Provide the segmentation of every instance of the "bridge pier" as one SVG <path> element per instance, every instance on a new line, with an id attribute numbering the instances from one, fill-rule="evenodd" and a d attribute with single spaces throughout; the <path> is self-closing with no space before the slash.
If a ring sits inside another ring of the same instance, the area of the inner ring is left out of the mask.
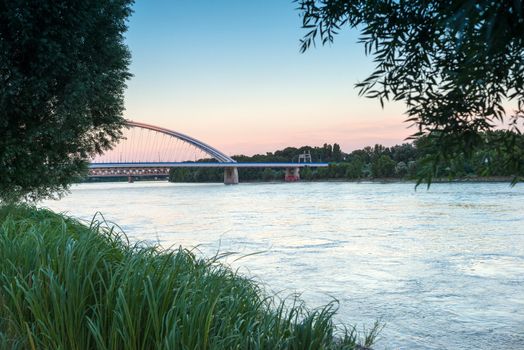
<path id="1" fill-rule="evenodd" d="M 130 175 L 129 177 L 128 175 L 128 183 L 133 183 L 134 181 L 134 177 Z"/>
<path id="2" fill-rule="evenodd" d="M 287 182 L 292 182 L 299 181 L 300 179 L 299 167 L 296 167 L 292 168 L 286 168 L 285 171 L 285 176 L 284 180 Z"/>
<path id="3" fill-rule="evenodd" d="M 239 184 L 238 171 L 237 167 L 225 167 L 224 170 L 224 184 L 228 185 L 235 184 Z"/>

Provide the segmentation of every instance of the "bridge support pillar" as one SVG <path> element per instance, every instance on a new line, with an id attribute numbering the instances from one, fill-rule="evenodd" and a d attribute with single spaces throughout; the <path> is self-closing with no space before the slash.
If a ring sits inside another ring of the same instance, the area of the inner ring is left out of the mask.
<path id="1" fill-rule="evenodd" d="M 300 179 L 300 175 L 299 170 L 301 170 L 297 167 L 293 168 L 286 168 L 285 172 L 285 176 L 284 180 L 287 182 L 292 182 L 299 181 Z"/>
<path id="2" fill-rule="evenodd" d="M 225 168 L 224 169 L 224 184 L 228 185 L 235 184 L 239 184 L 238 171 L 237 167 L 227 167 Z"/>
<path id="3" fill-rule="evenodd" d="M 128 183 L 133 183 L 134 181 L 134 177 L 132 176 L 128 176 Z"/>

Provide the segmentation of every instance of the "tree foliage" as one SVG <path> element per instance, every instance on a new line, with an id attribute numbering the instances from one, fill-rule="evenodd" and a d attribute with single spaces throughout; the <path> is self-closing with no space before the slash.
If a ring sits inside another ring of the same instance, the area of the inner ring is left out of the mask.
<path id="1" fill-rule="evenodd" d="M 486 147 L 509 149 L 514 147 L 524 120 L 524 1 L 520 0 L 495 1 L 485 0 L 297 0 L 303 19 L 303 25 L 308 31 L 302 41 L 302 51 L 307 50 L 319 37 L 323 44 L 333 42 L 335 35 L 345 27 L 359 29 L 366 54 L 374 56 L 375 69 L 366 79 L 357 84 L 361 95 L 379 99 L 381 104 L 388 100 L 403 101 L 407 104 L 408 121 L 419 127 L 413 138 L 428 135 L 436 140 L 435 153 L 431 156 L 434 171 L 442 161 L 461 156 L 470 158 L 478 148 Z M 519 158 L 520 150 L 508 159 L 508 165 L 517 174 L 524 168 L 523 159 Z M 506 131 L 488 140 L 481 135 L 497 126 Z"/>
<path id="2" fill-rule="evenodd" d="M 126 29 L 126 20 L 131 13 L 131 0 L 94 1 L 72 0 L 35 1 L 17 0 L 0 0 L 0 200 L 26 199 L 38 199 L 62 193 L 70 183 L 84 174 L 88 158 L 111 147 L 122 135 L 120 129 L 123 125 L 123 94 L 126 79 L 130 77 L 128 70 L 131 55 L 124 43 L 123 33 Z"/>
<path id="3" fill-rule="evenodd" d="M 437 168 L 433 171 L 428 165 L 439 146 L 435 139 L 427 136 L 421 136 L 414 142 L 388 147 L 378 144 L 355 150 L 347 154 L 341 151 L 339 156 L 336 152 L 332 152 L 331 158 L 325 159 L 326 152 L 340 148 L 337 144 L 331 145 L 325 144 L 321 147 L 304 146 L 299 148 L 290 147 L 263 155 L 259 154 L 251 156 L 240 155 L 232 157 L 239 162 L 296 162 L 299 154 L 307 150 L 311 153 L 313 162 L 324 160 L 330 163 L 328 167 L 316 168 L 301 168 L 300 177 L 304 180 L 373 180 L 390 179 L 413 180 L 424 178 L 430 170 L 440 181 L 455 180 L 502 180 L 507 181 L 510 176 L 524 176 L 524 168 L 518 174 L 510 165 L 509 159 L 514 156 L 524 158 L 524 135 L 517 135 L 515 145 L 510 149 L 499 148 L 495 149 L 489 147 L 490 139 L 497 139 L 504 131 L 488 131 L 481 135 L 483 142 L 481 147 L 477 148 L 471 157 L 467 158 L 462 155 L 440 162 Z M 169 182 L 223 182 L 223 168 L 171 168 Z M 284 181 L 284 173 L 283 169 L 239 168 L 239 178 L 243 181 Z"/>

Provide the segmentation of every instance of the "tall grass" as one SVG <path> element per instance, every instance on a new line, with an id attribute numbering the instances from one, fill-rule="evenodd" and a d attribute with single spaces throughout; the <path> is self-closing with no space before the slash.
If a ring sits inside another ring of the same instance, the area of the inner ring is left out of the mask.
<path id="1" fill-rule="evenodd" d="M 154 247 L 131 246 L 120 233 L 104 224 L 95 221 L 89 226 L 74 219 L 45 210 L 22 206 L 0 207 L 0 348 L 5 349 L 293 349 L 357 349 L 357 335 L 353 328 L 336 327 L 332 319 L 337 307 L 333 302 L 320 309 L 310 310 L 296 297 L 283 300 L 269 296 L 254 281 L 239 275 L 215 259 L 199 259 L 189 251 L 182 249 L 165 251 Z M 376 329 L 362 339 L 363 346 L 371 346 L 375 333 Z"/>

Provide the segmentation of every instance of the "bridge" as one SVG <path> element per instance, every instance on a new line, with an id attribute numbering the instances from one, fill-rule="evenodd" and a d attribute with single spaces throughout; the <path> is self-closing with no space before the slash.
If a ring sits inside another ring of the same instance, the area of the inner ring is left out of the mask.
<path id="1" fill-rule="evenodd" d="M 239 183 L 238 168 L 281 168 L 285 169 L 284 181 L 298 181 L 300 177 L 300 168 L 309 167 L 327 167 L 329 163 L 315 163 L 309 162 L 257 163 L 253 162 L 239 163 L 219 150 L 197 139 L 176 131 L 148 124 L 127 120 L 123 137 L 114 148 L 92 159 L 89 166 L 88 177 L 127 177 L 131 183 L 135 177 L 168 176 L 170 168 L 224 168 L 224 184 L 235 184 Z"/>

